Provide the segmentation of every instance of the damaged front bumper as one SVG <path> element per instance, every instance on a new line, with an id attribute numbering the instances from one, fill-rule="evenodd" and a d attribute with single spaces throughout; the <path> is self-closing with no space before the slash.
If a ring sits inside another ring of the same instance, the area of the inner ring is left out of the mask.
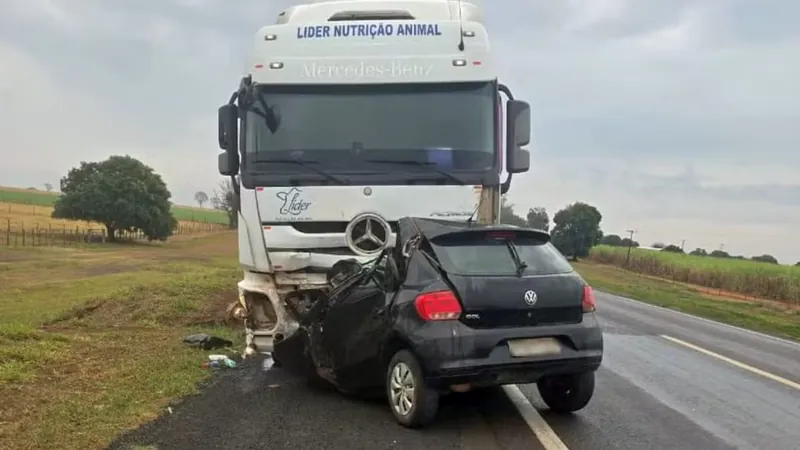
<path id="1" fill-rule="evenodd" d="M 259 353 L 273 353 L 276 336 L 290 336 L 299 328 L 298 316 L 302 314 L 329 289 L 330 285 L 326 275 L 315 273 L 282 273 L 270 274 L 245 271 L 243 278 L 238 284 L 238 301 L 228 306 L 228 320 L 243 323 L 245 334 L 245 345 L 244 356 L 250 356 Z"/>
<path id="2" fill-rule="evenodd" d="M 286 298 L 299 292 L 318 290 L 327 287 L 325 276 L 320 274 L 269 274 L 244 271 L 244 278 L 238 284 L 238 301 L 228 307 L 229 319 L 243 323 L 245 334 L 245 357 L 259 353 L 271 353 L 274 349 L 274 337 L 279 334 L 286 335 L 294 333 L 298 326 L 297 320 L 290 308 L 286 304 Z"/>

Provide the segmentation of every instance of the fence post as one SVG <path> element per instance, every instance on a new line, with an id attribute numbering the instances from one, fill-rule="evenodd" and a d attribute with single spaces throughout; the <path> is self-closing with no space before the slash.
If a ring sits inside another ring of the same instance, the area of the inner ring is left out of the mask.
<path id="1" fill-rule="evenodd" d="M 10 238 L 11 232 L 10 234 L 11 223 L 11 219 L 7 219 L 7 223 L 6 240 L 7 246 L 10 247 L 11 245 Z"/>
<path id="2" fill-rule="evenodd" d="M 24 227 L 22 229 L 22 246 L 25 247 L 26 235 L 26 233 Z"/>

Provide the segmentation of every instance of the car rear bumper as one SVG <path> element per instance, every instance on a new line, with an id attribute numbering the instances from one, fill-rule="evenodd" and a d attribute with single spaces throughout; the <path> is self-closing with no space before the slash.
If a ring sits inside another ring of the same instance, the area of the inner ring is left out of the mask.
<path id="1" fill-rule="evenodd" d="M 485 386 L 536 382 L 541 378 L 549 375 L 583 373 L 597 370 L 602 363 L 603 349 L 602 331 L 593 314 L 586 314 L 582 323 L 574 324 L 518 328 L 492 329 L 474 329 L 455 321 L 441 327 L 423 329 L 410 341 L 416 343 L 411 350 L 419 357 L 429 382 L 442 385 L 469 383 L 475 386 Z M 507 343 L 510 339 L 553 337 L 559 341 L 562 350 L 558 354 L 528 357 L 515 357 L 511 355 Z"/>

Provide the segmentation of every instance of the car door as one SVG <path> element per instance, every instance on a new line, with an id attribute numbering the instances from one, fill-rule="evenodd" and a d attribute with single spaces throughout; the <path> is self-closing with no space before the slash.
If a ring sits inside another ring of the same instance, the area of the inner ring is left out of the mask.
<path id="1" fill-rule="evenodd" d="M 333 372 L 340 384 L 355 387 L 373 384 L 377 375 L 378 381 L 382 380 L 379 364 L 379 352 L 387 330 L 386 319 L 384 314 L 387 296 L 386 291 L 373 280 L 367 280 L 353 286 L 337 295 L 332 301 L 323 322 L 324 345 L 330 357 Z"/>

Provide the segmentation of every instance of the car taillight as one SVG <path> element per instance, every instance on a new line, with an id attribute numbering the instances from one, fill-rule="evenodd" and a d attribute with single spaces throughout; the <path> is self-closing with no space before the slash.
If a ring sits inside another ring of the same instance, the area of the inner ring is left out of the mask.
<path id="1" fill-rule="evenodd" d="M 582 302 L 582 308 L 584 313 L 587 313 L 595 311 L 595 298 L 591 286 L 587 285 L 583 287 Z"/>
<path id="2" fill-rule="evenodd" d="M 453 292 L 449 291 L 440 291 L 425 293 L 418 295 L 415 300 L 415 305 L 417 312 L 421 319 L 428 321 L 433 321 L 454 320 L 460 317 L 462 310 L 458 301 Z"/>

